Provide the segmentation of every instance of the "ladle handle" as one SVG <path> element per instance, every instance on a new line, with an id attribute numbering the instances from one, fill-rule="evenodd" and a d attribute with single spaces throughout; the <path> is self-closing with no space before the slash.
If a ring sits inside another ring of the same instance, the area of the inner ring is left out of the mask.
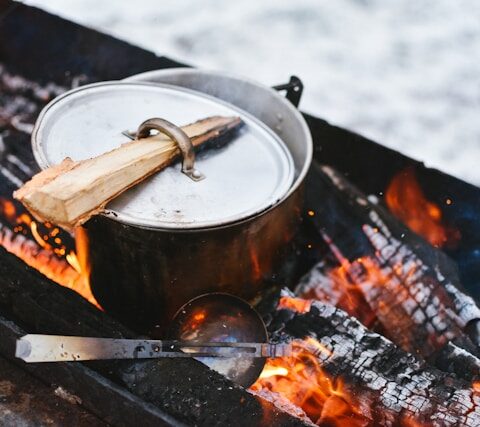
<path id="1" fill-rule="evenodd" d="M 291 354 L 291 345 L 287 344 L 252 343 L 232 343 L 228 342 L 216 343 L 195 343 L 191 342 L 133 339 L 123 339 L 84 337 L 32 334 L 28 334 L 17 340 L 15 356 L 29 363 L 38 362 L 78 361 L 116 359 L 138 359 L 168 357 L 221 357 L 225 358 L 248 357 L 283 357 Z"/>

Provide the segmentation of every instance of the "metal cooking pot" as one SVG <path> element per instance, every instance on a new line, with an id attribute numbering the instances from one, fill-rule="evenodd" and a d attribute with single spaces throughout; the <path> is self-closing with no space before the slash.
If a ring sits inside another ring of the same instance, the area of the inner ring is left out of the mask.
<path id="1" fill-rule="evenodd" d="M 249 182 L 247 177 L 238 181 L 247 197 L 243 197 L 243 206 L 222 206 L 222 202 L 198 210 L 200 218 L 195 218 L 196 210 L 190 210 L 189 199 L 206 199 L 197 183 L 188 184 L 195 190 L 183 196 L 183 187 L 176 193 L 164 196 L 162 191 L 179 173 L 173 166 L 150 180 L 163 180 L 157 186 L 149 180 L 150 194 L 141 185 L 125 193 L 109 205 L 106 214 L 94 217 L 85 225 L 89 243 L 90 279 L 93 293 L 103 308 L 133 328 L 143 332 L 155 326 L 165 327 L 178 308 L 194 297 L 209 292 L 228 292 L 247 299 L 253 297 L 267 280 L 273 278 L 281 263 L 284 253 L 296 231 L 300 218 L 303 199 L 303 182 L 311 161 L 312 153 L 311 135 L 304 119 L 295 107 L 275 90 L 245 79 L 222 74 L 191 69 L 168 69 L 141 74 L 128 79 L 133 87 L 147 81 L 154 92 L 177 90 L 180 98 L 187 97 L 186 105 L 197 113 L 207 104 L 214 109 L 229 109 L 242 117 L 247 123 L 252 144 L 242 135 L 244 147 L 256 148 L 260 139 L 267 149 L 267 157 L 278 156 L 282 171 L 278 177 L 275 170 L 265 170 L 259 182 Z M 69 98 L 80 97 L 65 111 L 59 111 L 55 120 L 55 106 L 48 106 L 39 118 L 33 137 L 34 154 L 41 167 L 58 162 L 67 154 L 74 158 L 91 157 L 119 143 L 114 137 L 109 147 L 88 146 L 88 153 L 74 151 L 85 141 L 95 140 L 99 118 L 92 116 L 84 118 L 81 129 L 90 129 L 92 133 L 77 140 L 58 142 L 63 131 L 55 128 L 59 116 L 67 129 L 75 125 L 75 112 L 89 109 L 80 89 Z M 160 214 L 158 219 L 144 215 L 154 203 L 180 204 L 186 213 L 184 218 Z M 213 183 L 214 177 L 209 172 L 208 160 L 198 162 L 198 169 Z M 267 167 L 254 152 L 249 161 L 261 168 Z M 255 200 L 257 187 L 261 195 L 262 185 L 267 187 L 265 200 Z M 224 174 L 234 165 L 227 155 Z M 122 120 L 127 121 L 131 115 L 135 116 L 133 99 L 131 110 Z M 217 179 L 219 191 L 229 183 Z M 217 214 L 226 208 L 237 214 Z M 56 140 L 49 149 L 44 140 Z M 46 122 L 54 123 L 48 133 Z M 102 86 L 91 90 L 98 92 L 105 90 Z M 125 128 L 131 129 L 134 123 L 125 123 Z M 175 111 L 175 98 L 169 105 Z M 171 121 L 184 125 L 174 118 L 166 117 Z M 271 140 L 277 140 L 277 146 L 269 145 Z M 148 111 L 147 116 L 162 116 Z M 284 148 L 289 156 L 282 158 Z M 129 90 L 127 82 L 121 90 Z M 227 145 L 222 155 L 230 151 Z M 48 158 L 48 151 L 54 158 Z"/>

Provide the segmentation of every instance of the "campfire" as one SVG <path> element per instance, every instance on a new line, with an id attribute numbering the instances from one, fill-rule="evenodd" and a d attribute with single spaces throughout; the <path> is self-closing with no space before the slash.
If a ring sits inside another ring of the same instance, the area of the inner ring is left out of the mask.
<path id="1" fill-rule="evenodd" d="M 75 400 L 105 419 L 119 420 L 108 404 L 99 405 L 87 394 L 92 390 L 106 392 L 114 402 L 127 402 L 122 410 L 155 423 L 160 419 L 172 426 L 177 419 L 188 424 L 212 425 L 240 420 L 255 425 L 287 425 L 356 426 L 393 425 L 409 426 L 480 425 L 480 308 L 464 289 L 471 285 L 452 257 L 465 253 L 466 229 L 449 213 L 462 199 L 432 192 L 418 165 L 404 164 L 389 172 L 381 190 L 374 193 L 355 171 L 347 173 L 327 150 L 316 154 L 305 189 L 306 198 L 301 225 L 294 237 L 287 229 L 281 239 L 290 248 L 275 280 L 266 280 L 260 252 L 249 246 L 247 258 L 255 281 L 265 280 L 252 302 L 263 318 L 272 344 L 292 343 L 292 355 L 267 359 L 263 372 L 249 389 L 241 387 L 194 361 L 181 359 L 91 365 L 69 364 L 51 381 L 76 390 Z M 5 315 L 35 332 L 133 339 L 138 335 L 110 318 L 108 308 L 103 309 L 91 292 L 88 235 L 80 224 L 70 232 L 52 223 L 35 220 L 11 195 L 38 171 L 30 151 L 26 149 L 36 117 L 47 102 L 86 78 L 81 74 L 68 76 L 68 84 L 37 83 L 0 64 L 0 143 L 4 152 L 1 159 L 0 238 L 5 276 L 1 284 L 0 305 L 6 307 Z M 0 329 L 11 338 L 20 336 L 20 329 L 5 321 Z M 315 138 L 326 131 L 308 117 Z M 38 376 L 50 379 L 48 369 L 39 368 Z M 11 280 L 7 277 L 8 265 L 15 265 Z M 198 313 L 197 322 L 202 323 L 207 313 Z M 83 378 L 75 389 L 75 377 Z"/>
<path id="2" fill-rule="evenodd" d="M 80 228 L 76 230 L 74 238 L 60 228 L 49 223 L 40 223 L 32 218 L 21 205 L 17 203 L 10 197 L 0 197 L 0 214 L 1 222 L 0 243 L 5 249 L 19 257 L 28 265 L 36 269 L 55 282 L 63 286 L 73 289 L 93 304 L 98 305 L 90 290 L 86 235 Z M 8 72 L 0 65 L 0 85 L 2 96 L 2 108 L 0 112 L 0 121 L 6 129 L 6 135 L 13 130 L 28 135 L 33 128 L 34 119 L 44 104 L 66 89 L 51 84 L 44 87 Z M 3 169 L 4 176 L 10 179 L 10 190 L 12 184 L 21 185 L 25 176 L 32 175 L 32 169 L 21 160 L 10 153 Z M 24 173 L 17 177 L 14 172 L 19 170 Z"/>
<path id="3" fill-rule="evenodd" d="M 6 221 L 6 225 L 2 224 L 0 235 L 0 245 L 21 259 L 28 265 L 36 269 L 53 281 L 78 293 L 91 303 L 100 308 L 91 291 L 89 281 L 89 271 L 87 245 L 87 236 L 82 228 L 75 229 L 73 245 L 75 249 L 70 249 L 66 246 L 72 246 L 72 237 L 50 223 L 39 223 L 32 219 L 28 213 L 24 212 L 17 214 L 17 208 L 12 200 L 0 199 L 0 214 Z"/>

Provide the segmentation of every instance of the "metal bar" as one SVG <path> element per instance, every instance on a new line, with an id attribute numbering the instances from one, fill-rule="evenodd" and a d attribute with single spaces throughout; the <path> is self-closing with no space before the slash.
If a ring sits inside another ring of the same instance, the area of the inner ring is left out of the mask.
<path id="1" fill-rule="evenodd" d="M 115 359 L 134 359 L 172 357 L 220 357 L 224 358 L 249 357 L 281 357 L 288 356 L 291 352 L 291 346 L 286 344 L 214 342 L 202 343 L 167 340 L 119 339 L 32 334 L 28 334 L 17 340 L 15 356 L 29 363 L 35 362 L 74 361 Z"/>

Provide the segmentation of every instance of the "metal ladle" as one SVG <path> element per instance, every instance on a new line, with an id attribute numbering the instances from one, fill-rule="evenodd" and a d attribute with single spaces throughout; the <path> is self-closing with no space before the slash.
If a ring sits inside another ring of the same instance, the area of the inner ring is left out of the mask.
<path id="1" fill-rule="evenodd" d="M 178 340 L 193 342 L 226 342 L 239 343 L 244 342 L 267 343 L 268 339 L 267 331 L 264 322 L 255 309 L 242 299 L 229 294 L 221 293 L 208 293 L 192 299 L 179 309 L 175 315 L 169 330 L 169 338 Z M 266 359 L 257 357 L 241 356 L 229 358 L 207 357 L 201 357 L 195 358 L 239 385 L 247 387 L 254 383 L 262 372 Z"/>
<path id="2" fill-rule="evenodd" d="M 259 376 L 264 366 L 266 357 L 281 357 L 290 355 L 291 349 L 290 344 L 267 344 L 267 334 L 265 326 L 260 316 L 246 301 L 228 294 L 213 293 L 200 296 L 190 301 L 179 310 L 173 320 L 170 330 L 172 340 L 107 338 L 34 334 L 27 334 L 16 341 L 15 356 L 29 363 L 121 359 L 136 359 L 170 357 L 188 357 L 195 358 L 237 383 L 246 387 L 252 384 Z"/>

